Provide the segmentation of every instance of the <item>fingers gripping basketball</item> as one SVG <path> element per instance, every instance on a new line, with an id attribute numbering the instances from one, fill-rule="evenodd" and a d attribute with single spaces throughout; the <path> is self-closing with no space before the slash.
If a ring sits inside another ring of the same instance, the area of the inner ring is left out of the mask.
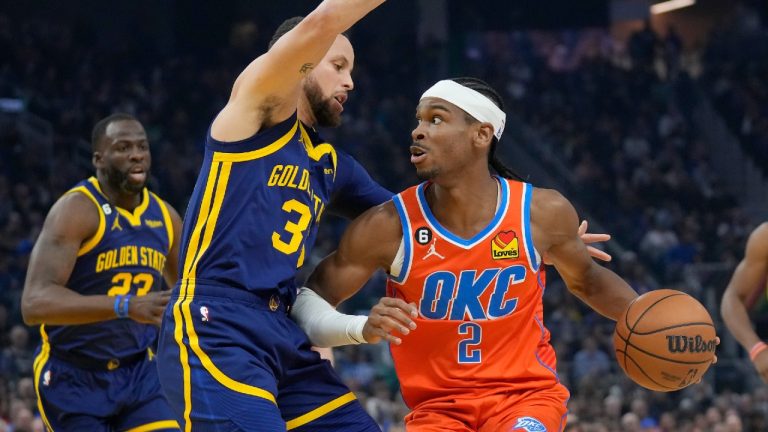
<path id="1" fill-rule="evenodd" d="M 614 334 L 614 343 L 617 359 L 624 372 L 634 381 L 640 385 L 652 390 L 665 392 L 678 390 L 698 381 L 713 362 L 716 345 L 716 337 L 715 328 L 708 312 L 696 299 L 680 291 L 664 289 L 648 292 L 633 301 L 617 322 Z"/>

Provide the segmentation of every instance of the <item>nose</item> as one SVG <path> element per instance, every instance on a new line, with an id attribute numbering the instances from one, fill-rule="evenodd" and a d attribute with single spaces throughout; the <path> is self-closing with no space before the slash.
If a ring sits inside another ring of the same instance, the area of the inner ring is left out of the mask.
<path id="1" fill-rule="evenodd" d="M 350 91 L 354 89 L 354 82 L 353 80 L 350 72 L 344 72 L 343 77 L 342 86 L 345 90 Z"/>
<path id="2" fill-rule="evenodd" d="M 421 127 L 422 123 L 420 121 L 416 127 L 415 127 L 411 133 L 412 139 L 414 142 L 424 140 L 425 136 L 424 132 L 422 132 Z"/>
<path id="3" fill-rule="evenodd" d="M 130 160 L 135 161 L 142 161 L 147 155 L 147 151 L 144 150 L 138 146 L 133 146 L 132 148 L 129 156 Z"/>

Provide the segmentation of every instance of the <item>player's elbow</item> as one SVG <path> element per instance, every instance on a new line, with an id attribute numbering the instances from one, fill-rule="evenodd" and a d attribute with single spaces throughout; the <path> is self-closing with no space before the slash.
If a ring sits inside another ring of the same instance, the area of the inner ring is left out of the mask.
<path id="1" fill-rule="evenodd" d="M 312 32 L 318 32 L 322 34 L 335 34 L 344 32 L 348 28 L 342 25 L 343 21 L 340 15 L 344 10 L 338 7 L 334 7 L 326 3 L 316 9 L 305 17 L 299 25 L 302 27 L 302 31 L 309 33 Z"/>
<path id="2" fill-rule="evenodd" d="M 721 301 L 720 308 L 720 313 L 722 318 L 726 321 L 730 318 L 733 307 L 735 301 L 738 301 L 738 299 L 734 294 L 730 287 L 725 292 Z"/>
<path id="3" fill-rule="evenodd" d="M 31 326 L 43 324 L 45 313 L 43 313 L 40 296 L 32 294 L 27 294 L 26 289 L 25 292 L 22 296 L 21 305 L 21 312 L 23 321 L 26 325 Z"/>

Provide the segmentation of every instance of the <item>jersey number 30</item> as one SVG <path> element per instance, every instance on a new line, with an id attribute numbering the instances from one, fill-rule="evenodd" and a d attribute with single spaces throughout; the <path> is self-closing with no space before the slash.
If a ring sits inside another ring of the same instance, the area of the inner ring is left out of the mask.
<path id="1" fill-rule="evenodd" d="M 479 345 L 482 339 L 482 328 L 479 324 L 472 322 L 465 322 L 459 325 L 458 330 L 459 335 L 467 336 L 458 343 L 458 364 L 476 364 L 482 361 L 481 351 Z"/>

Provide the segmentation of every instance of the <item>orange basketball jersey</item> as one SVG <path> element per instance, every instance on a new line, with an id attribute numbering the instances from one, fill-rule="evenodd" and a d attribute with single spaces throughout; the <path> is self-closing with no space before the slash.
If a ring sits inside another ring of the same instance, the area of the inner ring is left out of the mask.
<path id="1" fill-rule="evenodd" d="M 416 329 L 402 338 L 402 345 L 390 345 L 405 402 L 413 409 L 424 401 L 470 394 L 548 390 L 566 401 L 569 393 L 557 378 L 555 353 L 549 342 L 550 334 L 543 324 L 542 298 L 545 280 L 544 267 L 533 245 L 530 229 L 530 203 L 533 187 L 529 184 L 497 177 L 500 192 L 496 215 L 487 227 L 470 239 L 460 238 L 441 226 L 430 210 L 425 197 L 429 182 L 407 189 L 393 198 L 403 226 L 403 263 L 398 272 L 394 267 L 388 282 L 388 294 L 416 304 L 419 310 Z"/>

